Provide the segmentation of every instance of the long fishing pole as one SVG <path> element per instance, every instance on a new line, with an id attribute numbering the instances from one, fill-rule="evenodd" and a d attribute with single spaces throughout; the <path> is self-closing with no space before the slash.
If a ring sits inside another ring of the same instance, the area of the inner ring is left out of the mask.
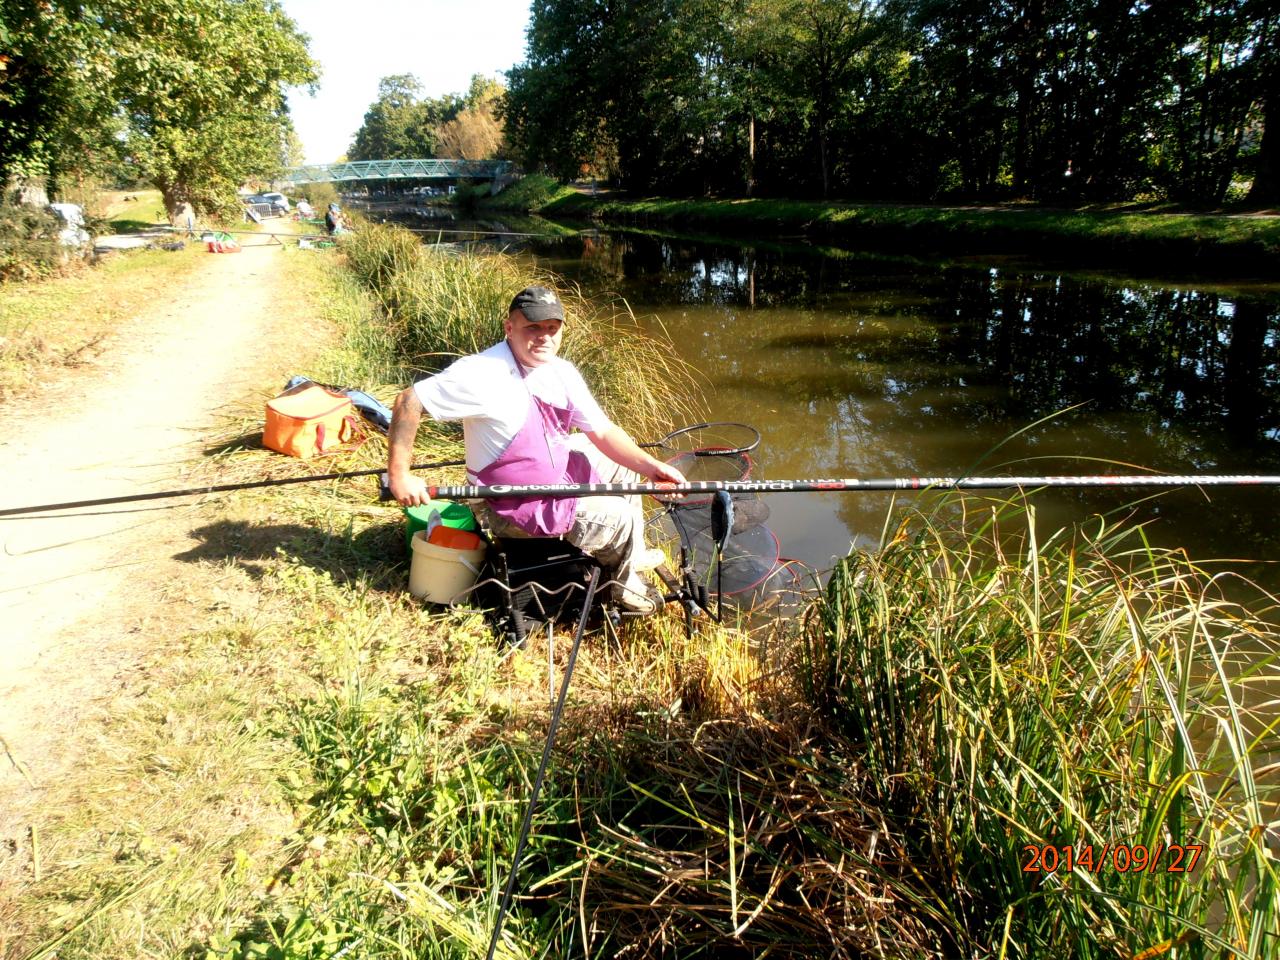
<path id="1" fill-rule="evenodd" d="M 663 482 L 632 482 L 585 484 L 539 484 L 428 486 L 427 491 L 431 499 L 492 499 L 510 497 L 578 497 L 604 495 L 636 495 L 669 496 L 725 491 L 731 493 L 781 493 L 958 490 L 1027 488 L 1227 486 L 1280 486 L 1280 475 L 1177 475 L 1143 474 L 1135 475 L 914 477 L 870 479 L 695 481 L 680 484 Z"/>
<path id="2" fill-rule="evenodd" d="M 361 470 L 267 480 L 249 481 L 140 494 L 133 494 L 110 497 L 0 509 L 0 517 L 5 517 L 75 508 L 118 504 L 141 501 L 191 496 L 294 484 L 344 479 L 385 473 L 385 467 Z M 442 462 L 411 465 L 411 471 L 464 465 L 462 459 Z"/>
<path id="3" fill-rule="evenodd" d="M 4 517 L 58 510 L 207 494 L 383 474 L 383 499 L 390 499 L 384 468 L 369 469 L 271 480 L 249 481 L 174 490 L 0 509 L 0 517 Z M 702 449 L 688 451 L 694 455 L 715 457 L 751 452 L 760 442 L 759 431 L 744 424 L 718 421 L 687 426 L 673 430 L 658 440 L 639 444 L 643 448 L 665 447 L 672 448 L 677 441 L 686 442 L 691 436 L 701 441 L 709 435 L 715 443 Z M 412 465 L 411 470 L 464 466 L 465 460 L 454 460 Z"/>
<path id="4" fill-rule="evenodd" d="M 330 235 L 323 233 L 304 233 L 236 230 L 226 229 L 208 230 L 199 231 L 198 239 L 206 233 L 221 233 L 234 236 L 265 237 L 305 239 L 331 239 Z M 180 230 L 176 232 L 186 232 Z"/>

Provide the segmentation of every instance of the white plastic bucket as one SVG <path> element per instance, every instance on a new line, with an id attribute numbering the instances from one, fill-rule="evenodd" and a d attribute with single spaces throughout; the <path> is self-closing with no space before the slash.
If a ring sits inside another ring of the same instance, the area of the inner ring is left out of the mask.
<path id="1" fill-rule="evenodd" d="M 409 591 L 413 596 L 433 603 L 448 604 L 477 581 L 485 553 L 484 546 L 470 550 L 453 549 L 429 542 L 427 530 L 418 530 L 411 540 L 412 555 L 409 580 Z"/>

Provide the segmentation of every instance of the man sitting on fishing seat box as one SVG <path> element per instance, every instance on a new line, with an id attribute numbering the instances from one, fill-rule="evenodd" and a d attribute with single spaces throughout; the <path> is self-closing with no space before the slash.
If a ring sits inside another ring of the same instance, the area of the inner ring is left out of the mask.
<path id="1" fill-rule="evenodd" d="M 558 356 L 563 333 L 564 309 L 556 294 L 543 286 L 530 286 L 513 297 L 504 326 L 506 339 L 480 353 L 459 359 L 442 372 L 406 388 L 395 400 L 389 436 L 388 478 L 393 496 L 404 507 L 428 501 L 426 481 L 410 472 L 414 441 L 424 412 L 437 420 L 463 422 L 468 482 L 480 485 L 508 484 L 628 482 L 640 475 L 655 481 L 686 482 L 681 472 L 644 452 L 626 432 L 605 416 L 574 365 Z M 648 614 L 658 607 L 652 590 L 640 574 L 660 564 L 662 552 L 644 548 L 642 508 L 638 497 L 599 496 L 579 498 L 506 498 L 484 501 L 490 531 L 500 537 L 561 537 L 597 560 L 614 583 L 613 597 L 624 610 Z"/>

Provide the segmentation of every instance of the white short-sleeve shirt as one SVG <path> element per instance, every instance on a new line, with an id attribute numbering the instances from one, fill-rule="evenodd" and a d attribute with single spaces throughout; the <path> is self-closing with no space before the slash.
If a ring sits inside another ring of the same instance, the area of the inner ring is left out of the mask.
<path id="1" fill-rule="evenodd" d="M 444 421 L 462 421 L 468 471 L 474 480 L 476 474 L 499 458 L 528 419 L 533 396 L 560 408 L 572 405 L 574 413 L 571 425 L 584 432 L 599 432 L 612 425 L 588 389 L 576 366 L 559 356 L 528 370 L 524 377 L 505 340 L 480 353 L 460 358 L 440 373 L 415 383 L 415 393 L 430 417 Z"/>

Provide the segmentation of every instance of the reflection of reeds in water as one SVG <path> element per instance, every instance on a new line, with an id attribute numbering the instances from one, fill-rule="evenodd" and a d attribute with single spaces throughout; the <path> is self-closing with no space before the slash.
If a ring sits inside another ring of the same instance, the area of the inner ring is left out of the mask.
<path id="1" fill-rule="evenodd" d="M 963 953 L 1040 956 L 1136 955 L 1198 940 L 1206 954 L 1259 957 L 1274 949 L 1280 911 L 1274 850 L 1268 852 L 1267 823 L 1276 817 L 1276 703 L 1255 691 L 1277 680 L 1274 626 L 1218 598 L 1218 588 L 1183 556 L 1147 547 L 1139 532 L 1108 529 L 1039 543 L 1029 533 L 1012 549 L 1003 526 L 1028 522 L 1011 507 L 961 536 L 914 518 L 881 554 L 851 557 L 834 571 L 825 599 L 808 622 L 803 679 L 810 699 L 839 731 L 859 744 L 876 801 L 919 872 L 903 884 L 908 899 L 919 897 Z M 1056 871 L 1023 869 L 1047 845 L 1060 860 Z M 1093 868 L 1064 869 L 1067 848 L 1094 861 Z M 1199 863 L 1189 874 L 1170 870 L 1188 864 L 1187 844 L 1204 847 Z"/>

